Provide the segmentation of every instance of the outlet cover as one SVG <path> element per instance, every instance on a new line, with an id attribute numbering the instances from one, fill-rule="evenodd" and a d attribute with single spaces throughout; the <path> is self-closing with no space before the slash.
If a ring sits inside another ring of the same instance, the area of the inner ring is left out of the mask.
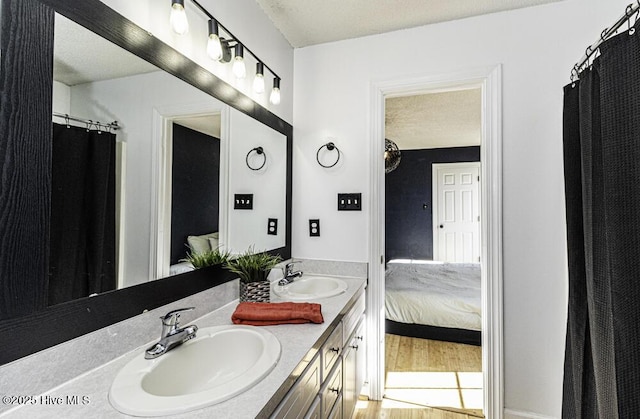
<path id="1" fill-rule="evenodd" d="M 320 235 L 320 220 L 318 219 L 310 219 L 309 222 L 309 233 L 310 237 L 319 237 Z"/>
<path id="2" fill-rule="evenodd" d="M 253 210 L 253 194 L 234 194 L 234 209 L 247 210 Z"/>
<path id="3" fill-rule="evenodd" d="M 338 211 L 361 211 L 361 193 L 338 193 Z"/>
<path id="4" fill-rule="evenodd" d="M 273 218 L 269 218 L 268 221 L 268 227 L 267 234 L 270 235 L 277 235 L 277 231 L 278 219 Z"/>

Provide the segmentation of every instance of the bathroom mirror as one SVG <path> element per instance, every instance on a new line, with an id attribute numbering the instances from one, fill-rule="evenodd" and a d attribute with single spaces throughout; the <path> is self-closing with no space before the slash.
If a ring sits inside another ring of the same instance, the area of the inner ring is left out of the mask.
<path id="1" fill-rule="evenodd" d="M 21 72 L 19 61 L 24 57 L 31 59 L 53 49 L 52 40 L 54 11 L 124 48 L 164 71 L 149 71 L 144 73 L 165 81 L 171 78 L 184 85 L 180 93 L 192 88 L 198 114 L 203 112 L 198 106 L 221 117 L 221 144 L 227 132 L 229 144 L 224 152 L 228 160 L 224 171 L 245 165 L 244 155 L 255 146 L 254 141 L 268 133 L 272 147 L 268 148 L 269 170 L 250 174 L 258 189 L 268 173 L 280 179 L 274 208 L 260 214 L 261 231 L 255 231 L 256 237 L 267 235 L 267 220 L 276 217 L 281 234 L 278 240 L 266 237 L 263 247 L 286 258 L 290 258 L 292 127 L 285 122 L 97 0 L 78 2 L 67 0 L 2 0 L 2 79 L 29 76 L 39 79 L 33 82 L 33 90 L 52 84 L 52 80 L 40 80 L 37 63 L 30 62 L 19 75 L 10 75 L 7 69 Z M 123 277 L 136 276 L 131 287 L 48 307 L 45 298 L 47 283 L 46 273 L 48 246 L 42 245 L 46 234 L 41 233 L 39 239 L 32 230 L 19 239 L 26 242 L 2 243 L 0 285 L 3 295 L 0 305 L 19 307 L 18 314 L 0 322 L 0 365 L 7 362 L 181 298 L 232 279 L 220 266 L 180 274 L 157 281 L 147 282 L 157 262 L 153 260 L 153 251 L 162 252 L 156 243 L 161 242 L 162 219 L 158 218 L 155 225 L 149 222 L 147 231 L 134 231 L 134 235 L 153 242 L 139 245 L 135 242 L 123 248 L 128 257 L 146 260 L 146 266 L 137 273 L 126 272 Z M 141 201 L 150 208 L 150 218 L 157 217 L 162 204 L 158 199 L 162 186 L 132 186 L 126 184 L 125 212 L 129 201 L 138 207 Z M 35 103 L 42 90 L 36 94 L 23 96 L 15 106 L 34 110 L 28 114 L 29 122 L 16 122 L 40 129 L 40 135 L 50 129 L 52 108 L 41 110 Z M 35 186 L 46 192 L 46 175 L 40 168 L 40 142 L 30 140 L 25 147 L 33 145 L 33 161 L 11 162 L 18 171 L 36 171 L 32 177 L 37 180 Z M 140 159 L 124 166 L 142 165 L 152 178 L 162 164 L 162 155 L 157 149 L 145 154 L 131 139 L 127 139 L 126 153 L 141 152 Z M 253 235 L 254 231 L 233 224 L 238 214 L 233 211 L 230 198 L 222 211 L 228 240 Z M 93 117 L 103 122 L 122 119 L 107 107 L 99 107 L 105 102 L 101 99 L 93 101 Z M 243 175 L 237 187 L 233 180 L 235 174 L 227 177 L 224 188 L 228 198 L 237 193 L 251 193 Z M 155 105 L 157 125 L 174 119 L 173 104 Z M 20 31 L 33 31 L 36 26 L 39 51 L 30 51 L 31 44 L 21 45 L 13 51 L 8 47 L 28 38 Z M 265 131 L 257 135 L 247 135 L 248 143 L 234 142 L 233 133 L 252 125 Z M 9 223 L 23 225 L 29 213 L 20 215 L 16 210 L 0 228 L 4 233 L 10 229 Z M 0 124 L 8 142 L 18 141 L 18 127 Z M 122 134 L 136 136 L 140 134 L 128 123 L 122 122 Z M 36 218 L 48 214 L 49 209 L 46 201 L 40 209 L 35 204 Z M 137 103 L 139 96 L 130 91 L 129 105 Z M 52 98 L 45 95 L 40 104 L 52 104 Z M 243 155 L 241 163 L 231 158 L 235 153 Z M 28 255 L 16 248 L 21 246 L 32 252 Z M 47 69 L 46 57 L 41 58 L 43 69 Z M 0 186 L 5 190 L 12 187 L 6 183 Z M 235 119 L 240 123 L 235 129 L 232 124 Z M 40 226 L 33 231 L 49 231 Z M 274 177 L 266 182 L 275 185 Z M 4 121 L 12 121 L 3 114 Z M 53 323 L 56 328 L 46 327 Z"/>

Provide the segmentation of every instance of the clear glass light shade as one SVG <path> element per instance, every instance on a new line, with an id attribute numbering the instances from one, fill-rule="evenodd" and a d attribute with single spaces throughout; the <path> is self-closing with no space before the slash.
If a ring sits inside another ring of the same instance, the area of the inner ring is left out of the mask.
<path id="1" fill-rule="evenodd" d="M 242 79 L 246 77 L 246 68 L 244 60 L 242 56 L 236 56 L 234 59 L 232 70 L 234 75 L 239 79 Z"/>
<path id="2" fill-rule="evenodd" d="M 218 36 L 214 34 L 210 34 L 207 45 L 207 53 L 210 58 L 217 61 L 221 59 L 223 55 L 222 45 Z"/>
<path id="3" fill-rule="evenodd" d="M 280 104 L 281 98 L 280 89 L 276 87 L 275 86 L 272 90 L 270 97 L 270 101 L 273 105 L 277 105 Z"/>
<path id="4" fill-rule="evenodd" d="M 170 16 L 170 24 L 174 32 L 180 35 L 186 34 L 188 32 L 189 26 L 186 14 L 184 8 L 181 4 L 176 3 L 172 4 L 172 8 Z"/>
<path id="5" fill-rule="evenodd" d="M 254 79 L 253 82 L 253 89 L 255 93 L 260 94 L 264 93 L 265 89 L 265 85 L 264 76 L 265 75 L 257 73 L 259 74 L 256 74 Z"/>

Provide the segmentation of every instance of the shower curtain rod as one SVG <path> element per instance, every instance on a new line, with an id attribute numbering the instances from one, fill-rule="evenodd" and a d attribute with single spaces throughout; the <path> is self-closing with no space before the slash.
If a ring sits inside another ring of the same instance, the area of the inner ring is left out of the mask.
<path id="1" fill-rule="evenodd" d="M 100 130 L 102 126 L 106 129 L 118 130 L 120 127 L 117 121 L 115 121 L 108 123 L 103 123 L 96 121 L 69 116 L 68 114 L 54 113 L 53 114 L 54 117 L 64 118 L 66 122 L 71 121 L 79 122 L 86 124 L 89 129 L 92 126 L 96 126 Z"/>
<path id="2" fill-rule="evenodd" d="M 628 22 L 629 20 L 634 14 L 639 13 L 640 5 L 640 0 L 637 0 L 636 3 L 629 4 L 626 8 L 624 13 L 614 24 L 611 28 L 605 28 L 598 39 L 591 45 L 587 47 L 583 56 L 574 66 L 571 71 L 571 81 L 578 79 L 580 73 L 585 67 L 592 55 L 596 53 L 600 45 L 610 37 L 616 33 L 624 23 Z"/>

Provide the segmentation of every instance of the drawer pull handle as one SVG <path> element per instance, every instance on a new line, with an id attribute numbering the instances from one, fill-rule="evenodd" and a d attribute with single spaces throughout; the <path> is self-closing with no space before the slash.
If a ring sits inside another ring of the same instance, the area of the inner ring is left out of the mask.
<path id="1" fill-rule="evenodd" d="M 335 392 L 337 394 L 340 392 L 339 388 L 332 388 L 328 389 L 332 392 Z"/>
<path id="2" fill-rule="evenodd" d="M 362 341 L 363 340 L 363 336 L 356 336 L 356 339 Z"/>
<path id="3" fill-rule="evenodd" d="M 332 348 L 334 347 L 330 348 L 331 353 L 332 352 L 339 353 L 340 351 L 340 349 L 338 348 Z"/>
<path id="4" fill-rule="evenodd" d="M 358 350 L 359 346 L 357 345 L 351 345 L 351 348 L 357 350 Z"/>

